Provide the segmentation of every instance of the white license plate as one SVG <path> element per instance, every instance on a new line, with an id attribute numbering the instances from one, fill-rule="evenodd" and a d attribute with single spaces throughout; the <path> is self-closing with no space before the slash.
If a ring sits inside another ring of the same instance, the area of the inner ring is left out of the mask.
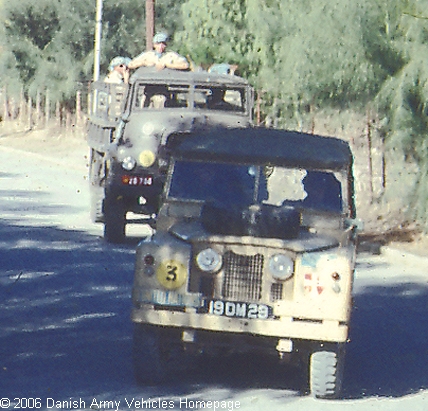
<path id="1" fill-rule="evenodd" d="M 183 296 L 173 291 L 152 290 L 151 297 L 152 302 L 156 304 L 165 305 L 183 306 L 184 305 Z"/>
<path id="2" fill-rule="evenodd" d="M 201 296 L 198 294 L 188 294 L 186 295 L 180 294 L 174 291 L 154 290 L 150 291 L 146 290 L 140 293 L 140 301 L 146 303 L 158 305 L 171 306 L 180 306 L 182 307 L 186 306 L 198 308 L 202 306 Z"/>
<path id="3" fill-rule="evenodd" d="M 273 312 L 272 307 L 263 304 L 240 302 L 234 302 L 218 300 L 208 300 L 206 302 L 207 306 L 206 306 L 208 313 L 213 315 L 231 317 L 235 318 L 256 319 L 267 319 L 273 317 Z"/>

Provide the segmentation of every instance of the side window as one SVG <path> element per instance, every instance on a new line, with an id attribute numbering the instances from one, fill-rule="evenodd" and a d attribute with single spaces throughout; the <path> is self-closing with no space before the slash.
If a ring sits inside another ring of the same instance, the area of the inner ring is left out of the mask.
<path id="1" fill-rule="evenodd" d="M 224 87 L 211 87 L 207 95 L 207 108 L 213 110 L 225 111 L 240 112 L 245 112 L 245 101 L 244 94 L 243 90 Z"/>
<path id="2" fill-rule="evenodd" d="M 189 104 L 189 86 L 186 85 L 182 86 L 160 85 L 146 84 L 147 85 L 139 84 L 136 90 L 134 100 L 134 108 L 139 109 L 153 109 L 176 108 L 186 108 Z"/>

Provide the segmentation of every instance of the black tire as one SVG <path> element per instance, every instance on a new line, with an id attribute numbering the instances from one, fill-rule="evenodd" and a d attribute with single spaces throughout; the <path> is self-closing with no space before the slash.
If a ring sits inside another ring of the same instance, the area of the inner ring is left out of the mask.
<path id="1" fill-rule="evenodd" d="M 342 382 L 344 365 L 344 348 L 341 344 L 337 349 L 333 350 L 317 351 L 313 352 L 310 356 L 309 363 L 309 390 L 311 395 L 317 398 L 337 398 L 340 394 L 342 386 Z"/>
<path id="2" fill-rule="evenodd" d="M 126 237 L 125 233 L 126 221 L 126 211 L 122 199 L 110 198 L 106 196 L 104 203 L 104 237 L 107 242 L 114 243 L 123 243 Z"/>
<path id="3" fill-rule="evenodd" d="M 90 214 L 91 220 L 95 223 L 104 222 L 104 189 L 101 187 L 90 187 L 90 197 L 91 205 Z"/>
<path id="4" fill-rule="evenodd" d="M 133 345 L 133 359 L 134 375 L 137 383 L 141 385 L 148 384 L 157 384 L 165 380 L 165 371 L 161 366 L 161 354 L 159 333 L 156 328 L 147 326 L 140 324 L 134 324 Z"/>
<path id="5" fill-rule="evenodd" d="M 94 223 L 99 222 L 104 222 L 104 212 L 103 207 L 104 195 L 103 180 L 105 177 L 105 172 L 106 168 L 104 160 L 104 155 L 93 149 L 91 149 L 90 154 L 89 172 L 90 194 L 90 215 L 91 219 Z"/>
<path id="6" fill-rule="evenodd" d="M 180 383 L 184 374 L 191 369 L 191 361 L 181 342 L 179 330 L 164 329 L 160 327 L 141 324 L 134 324 L 133 347 L 133 359 L 134 373 L 137 383 L 141 385 L 152 384 L 157 384 L 167 382 L 177 382 L 177 376 L 180 376 Z"/>

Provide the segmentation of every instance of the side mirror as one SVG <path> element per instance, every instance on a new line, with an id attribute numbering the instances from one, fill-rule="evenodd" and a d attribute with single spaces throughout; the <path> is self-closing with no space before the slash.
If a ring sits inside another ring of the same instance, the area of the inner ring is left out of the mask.
<path id="1" fill-rule="evenodd" d="M 360 232 L 364 230 L 364 221 L 358 218 L 354 218 L 356 219 L 347 219 L 346 222 L 347 228 L 348 230 L 351 229 L 355 228 L 356 230 L 356 231 Z"/>

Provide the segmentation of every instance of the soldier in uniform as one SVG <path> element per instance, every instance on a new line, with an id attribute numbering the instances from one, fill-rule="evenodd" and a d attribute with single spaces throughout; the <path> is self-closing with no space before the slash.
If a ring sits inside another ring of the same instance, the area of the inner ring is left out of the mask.
<path id="1" fill-rule="evenodd" d="M 141 53 L 130 62 L 128 66 L 131 69 L 135 69 L 142 66 L 155 66 L 157 70 L 161 70 L 165 68 L 184 70 L 189 69 L 189 63 L 186 58 L 173 51 L 166 51 L 168 36 L 164 33 L 158 33 L 153 37 L 154 50 Z"/>
<path id="2" fill-rule="evenodd" d="M 116 56 L 118 57 L 113 58 L 109 66 L 109 74 L 105 77 L 104 82 L 109 83 L 120 84 L 124 83 L 127 84 L 129 79 L 129 70 L 128 65 L 131 59 L 127 57 Z"/>

